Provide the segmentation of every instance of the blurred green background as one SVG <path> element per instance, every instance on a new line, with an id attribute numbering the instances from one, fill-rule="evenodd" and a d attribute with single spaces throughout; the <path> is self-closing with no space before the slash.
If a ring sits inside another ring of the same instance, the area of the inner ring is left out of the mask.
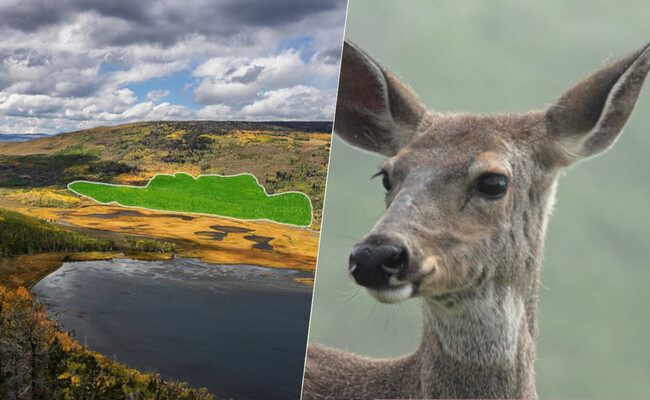
<path id="1" fill-rule="evenodd" d="M 647 82 L 634 114 L 614 148 L 606 154 L 573 167 L 560 180 L 555 210 L 550 220 L 540 289 L 537 384 L 540 397 L 587 398 L 648 398 L 650 392 L 650 162 L 650 82 Z M 633 51 L 650 41 L 650 1 L 623 0 L 615 1 L 406 1 L 350 0 L 346 35 L 410 85 L 428 107 L 439 111 L 502 112 L 542 109 L 573 83 L 611 59 Z M 354 149 L 337 139 L 333 143 L 309 339 L 371 356 L 397 356 L 414 350 L 420 338 L 420 300 L 389 306 L 377 303 L 347 278 L 347 258 L 352 247 L 373 225 L 384 209 L 381 179 L 371 180 L 384 158 Z"/>

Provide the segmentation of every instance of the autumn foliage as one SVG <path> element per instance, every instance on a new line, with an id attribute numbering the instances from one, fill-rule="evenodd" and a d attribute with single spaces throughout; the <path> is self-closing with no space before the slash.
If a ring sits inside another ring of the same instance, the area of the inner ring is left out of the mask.
<path id="1" fill-rule="evenodd" d="M 0 399 L 27 400 L 47 399 L 58 400 L 86 399 L 127 400 L 214 400 L 214 396 L 210 394 L 204 389 L 197 390 L 188 388 L 187 384 L 165 381 L 157 374 L 144 374 L 112 361 L 97 353 L 87 350 L 77 342 L 53 319 L 47 316 L 43 305 L 34 300 L 27 289 L 9 290 L 0 286 Z"/>

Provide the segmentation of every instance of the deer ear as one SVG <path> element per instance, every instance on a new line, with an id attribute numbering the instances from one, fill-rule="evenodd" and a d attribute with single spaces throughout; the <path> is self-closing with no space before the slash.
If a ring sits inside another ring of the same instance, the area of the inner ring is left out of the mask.
<path id="1" fill-rule="evenodd" d="M 635 106 L 650 67 L 650 43 L 640 50 L 605 66 L 583 79 L 563 93 L 559 99 L 546 110 L 545 118 L 548 132 L 554 149 L 559 164 L 568 165 L 606 150 L 613 144 L 625 125 Z"/>
<path id="2" fill-rule="evenodd" d="M 334 127 L 335 132 L 346 141 L 352 145 L 388 156 L 392 156 L 411 141 L 424 113 L 425 109 L 417 97 L 410 89 L 391 74 L 383 69 L 364 52 L 354 45 L 346 41 L 344 45 Z"/>

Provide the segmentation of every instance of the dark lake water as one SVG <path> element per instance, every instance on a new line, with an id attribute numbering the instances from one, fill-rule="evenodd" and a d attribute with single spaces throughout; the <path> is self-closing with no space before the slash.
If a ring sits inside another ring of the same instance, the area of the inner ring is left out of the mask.
<path id="1" fill-rule="evenodd" d="M 116 260 L 67 263 L 37 284 L 32 290 L 50 306 L 51 311 L 64 311 L 59 318 L 67 330 L 75 330 L 77 341 L 111 358 L 143 371 L 158 371 L 164 378 L 190 382 L 193 387 L 206 387 L 219 398 L 254 399 L 298 399 L 300 391 L 311 300 L 311 287 L 292 281 L 296 277 L 311 277 L 309 273 L 295 270 L 273 269 L 247 265 L 217 265 L 204 263 L 195 259 L 176 258 L 162 261 Z"/>

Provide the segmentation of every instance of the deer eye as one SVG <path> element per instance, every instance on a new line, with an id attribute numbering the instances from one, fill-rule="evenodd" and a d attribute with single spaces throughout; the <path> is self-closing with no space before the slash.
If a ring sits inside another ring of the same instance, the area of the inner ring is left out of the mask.
<path id="1" fill-rule="evenodd" d="M 381 175 L 382 177 L 382 183 L 384 187 L 387 191 L 390 191 L 391 187 L 390 180 L 387 172 L 383 170 L 381 170 L 381 171 L 374 175 L 373 176 L 372 178 L 374 178 Z"/>
<path id="2" fill-rule="evenodd" d="M 478 190 L 480 194 L 486 198 L 491 199 L 496 199 L 502 197 L 506 193 L 508 185 L 508 177 L 504 175 L 500 174 L 492 173 L 488 173 L 481 176 L 478 181 Z"/>

